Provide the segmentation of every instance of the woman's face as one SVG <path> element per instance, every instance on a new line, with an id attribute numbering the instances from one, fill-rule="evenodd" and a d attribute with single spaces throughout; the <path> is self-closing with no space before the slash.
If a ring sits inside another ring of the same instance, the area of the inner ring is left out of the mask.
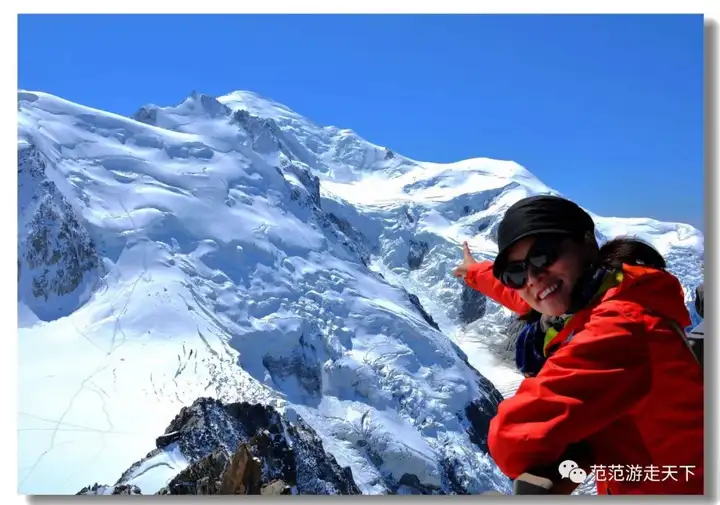
<path id="1" fill-rule="evenodd" d="M 527 283 L 517 291 L 523 299 L 534 309 L 543 314 L 551 316 L 559 316 L 565 314 L 571 305 L 571 296 L 574 286 L 584 270 L 584 253 L 582 245 L 567 238 L 562 241 L 557 260 L 539 272 L 530 267 L 527 272 Z M 535 241 L 536 237 L 529 237 L 520 241 L 511 248 L 507 257 L 508 262 L 525 260 Z"/>

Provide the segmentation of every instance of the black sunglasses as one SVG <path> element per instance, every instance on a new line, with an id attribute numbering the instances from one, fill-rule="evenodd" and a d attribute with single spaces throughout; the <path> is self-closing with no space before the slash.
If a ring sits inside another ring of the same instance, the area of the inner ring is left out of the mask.
<path id="1" fill-rule="evenodd" d="M 528 277 L 528 269 L 531 268 L 536 275 L 542 272 L 554 263 L 562 253 L 564 249 L 567 236 L 547 235 L 541 235 L 536 240 L 531 247 L 525 259 L 520 261 L 514 261 L 506 263 L 500 275 L 500 281 L 505 285 L 513 289 L 520 289 L 527 283 Z"/>

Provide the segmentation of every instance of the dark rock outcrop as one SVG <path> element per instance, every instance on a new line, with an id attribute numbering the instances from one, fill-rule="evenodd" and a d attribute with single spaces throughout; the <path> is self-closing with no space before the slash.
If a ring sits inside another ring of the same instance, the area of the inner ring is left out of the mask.
<path id="1" fill-rule="evenodd" d="M 114 486 L 96 486 L 82 489 L 81 494 L 117 494 L 124 489 L 130 489 L 139 495 L 143 490 L 128 484 L 145 462 L 174 443 L 190 464 L 171 479 L 157 494 L 361 494 L 349 467 L 340 467 L 333 456 L 325 451 L 322 441 L 312 428 L 299 416 L 293 423 L 271 407 L 258 404 L 240 403 L 224 404 L 217 399 L 199 398 L 191 406 L 183 408 L 156 442 L 157 448 L 126 471 Z"/>
<path id="2" fill-rule="evenodd" d="M 370 245 L 364 234 L 352 225 L 349 221 L 330 212 L 318 212 L 317 217 L 321 225 L 341 243 L 343 247 L 350 251 L 359 258 L 362 263 L 367 267 L 371 258 L 369 250 Z"/>
<path id="3" fill-rule="evenodd" d="M 284 149 L 279 139 L 281 133 L 273 120 L 252 115 L 246 110 L 236 110 L 231 117 L 231 122 L 237 125 L 244 130 L 247 134 L 253 150 L 258 153 L 265 154 L 280 151 L 290 154 Z M 291 154 L 288 158 L 292 158 Z"/>
<path id="4" fill-rule="evenodd" d="M 698 315 L 702 318 L 704 318 L 704 282 L 696 286 L 695 293 L 695 298 L 694 303 L 695 309 Z"/>
<path id="5" fill-rule="evenodd" d="M 156 107 L 148 106 L 143 106 L 132 116 L 132 120 L 133 119 L 139 122 L 153 126 L 157 126 L 157 113 L 158 111 Z"/>
<path id="6" fill-rule="evenodd" d="M 247 444 L 242 443 L 231 457 L 223 449 L 217 449 L 210 454 L 183 470 L 168 483 L 158 494 L 187 495 L 245 494 L 260 494 L 262 487 L 262 473 L 259 460 L 254 458 Z"/>
<path id="7" fill-rule="evenodd" d="M 503 400 L 503 396 L 493 384 L 476 370 L 477 382 L 480 387 L 486 394 L 478 398 L 467 404 L 465 408 L 465 415 L 469 423 L 467 430 L 470 440 L 480 448 L 483 452 L 488 452 L 487 440 L 490 421 L 497 413 L 498 404 Z"/>
<path id="8" fill-rule="evenodd" d="M 319 209 L 321 208 L 320 191 L 320 180 L 307 169 L 292 163 L 286 163 L 277 169 L 280 173 L 291 186 L 291 199 L 302 203 L 305 207 Z"/>
<path id="9" fill-rule="evenodd" d="M 493 215 L 489 215 L 481 218 L 474 222 L 474 226 L 473 233 L 481 233 L 485 232 L 489 238 L 490 238 L 497 243 L 498 238 L 497 234 L 499 226 L 501 220 L 497 218 L 498 217 Z"/>
<path id="10" fill-rule="evenodd" d="M 200 109 L 212 117 L 221 117 L 230 115 L 232 111 L 230 108 L 218 101 L 217 97 L 206 94 L 193 90 L 189 98 L 195 102 L 195 107 Z"/>
<path id="11" fill-rule="evenodd" d="M 359 244 L 363 244 L 367 242 L 367 238 L 347 220 L 332 213 L 327 213 L 326 216 L 346 237 Z"/>
<path id="12" fill-rule="evenodd" d="M 410 246 L 408 254 L 408 266 L 411 270 L 415 270 L 420 268 L 425 256 L 429 250 L 429 246 L 426 242 L 422 241 L 410 240 Z"/>
<path id="13" fill-rule="evenodd" d="M 77 495 L 141 495 L 140 489 L 136 486 L 122 484 L 114 486 L 101 486 L 96 483 L 92 486 L 83 488 Z"/>
<path id="14" fill-rule="evenodd" d="M 434 320 L 430 314 L 426 312 L 424 308 L 421 304 L 418 297 L 413 294 L 409 294 L 409 298 L 411 302 L 417 309 L 425 321 L 431 326 L 440 332 L 440 327 Z"/>
<path id="15" fill-rule="evenodd" d="M 49 160 L 34 147 L 30 146 L 18 152 L 18 172 L 19 256 L 18 260 L 19 274 L 19 288 L 25 301 L 41 319 L 52 319 L 63 316 L 75 309 L 81 303 L 71 297 L 58 302 L 49 301 L 74 294 L 77 299 L 83 282 L 97 282 L 101 273 L 101 261 L 94 241 L 68 201 L 47 174 Z M 51 308 L 57 311 L 50 313 Z"/>
<path id="16" fill-rule="evenodd" d="M 460 299 L 460 309 L 459 311 L 461 320 L 464 324 L 468 324 L 476 320 L 481 318 L 485 315 L 487 300 L 486 296 L 466 285 L 463 285 L 463 290 Z"/>
<path id="17" fill-rule="evenodd" d="M 321 369 L 315 346 L 307 341 L 302 334 L 298 346 L 293 347 L 286 355 L 281 348 L 274 354 L 267 354 L 262 359 L 262 364 L 270 373 L 274 380 L 281 381 L 294 376 L 302 388 L 310 395 L 318 395 L 321 390 L 322 382 Z"/>

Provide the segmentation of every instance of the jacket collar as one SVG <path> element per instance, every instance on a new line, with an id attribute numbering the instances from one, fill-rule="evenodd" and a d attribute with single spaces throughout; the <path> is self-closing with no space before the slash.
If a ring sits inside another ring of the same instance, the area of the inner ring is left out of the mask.
<path id="1" fill-rule="evenodd" d="M 575 300 L 574 305 L 568 313 L 555 319 L 551 323 L 550 328 L 545 332 L 543 348 L 543 354 L 547 357 L 549 353 L 549 349 L 558 344 L 560 339 L 558 337 L 568 325 L 575 315 L 580 311 L 598 300 L 610 289 L 620 284 L 623 278 L 623 271 L 616 272 L 601 268 L 597 268 L 583 279 L 580 286 L 576 291 L 574 296 Z"/>

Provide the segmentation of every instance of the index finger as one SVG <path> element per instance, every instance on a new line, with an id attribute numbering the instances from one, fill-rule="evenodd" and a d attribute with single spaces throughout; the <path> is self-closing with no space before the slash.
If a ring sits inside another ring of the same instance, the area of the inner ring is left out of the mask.
<path id="1" fill-rule="evenodd" d="M 463 244 L 463 251 L 465 256 L 471 258 L 472 256 L 467 242 L 466 240 Z"/>

